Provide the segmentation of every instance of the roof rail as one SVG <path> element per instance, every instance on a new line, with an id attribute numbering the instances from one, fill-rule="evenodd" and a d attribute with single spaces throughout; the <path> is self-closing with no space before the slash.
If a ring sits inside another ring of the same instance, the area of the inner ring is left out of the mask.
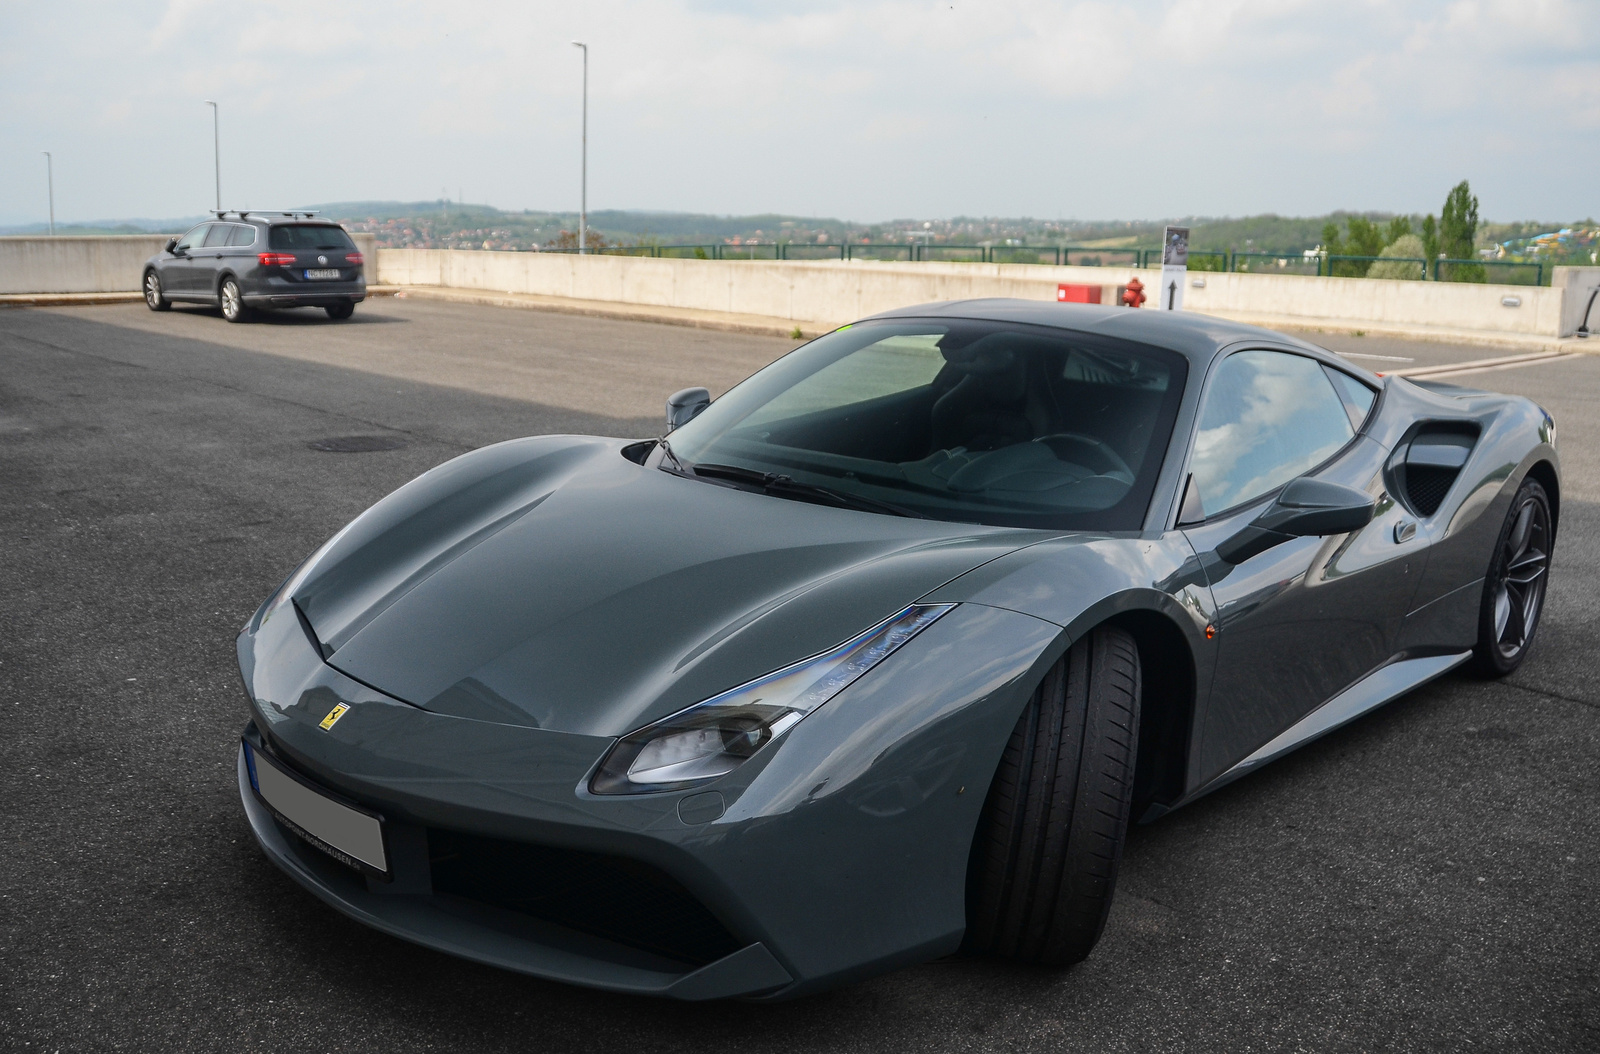
<path id="1" fill-rule="evenodd" d="M 278 215 L 292 218 L 297 217 L 304 217 L 309 218 L 321 214 L 316 210 L 207 210 L 219 219 L 230 214 L 242 219 L 248 218 L 252 214 L 259 216 Z"/>

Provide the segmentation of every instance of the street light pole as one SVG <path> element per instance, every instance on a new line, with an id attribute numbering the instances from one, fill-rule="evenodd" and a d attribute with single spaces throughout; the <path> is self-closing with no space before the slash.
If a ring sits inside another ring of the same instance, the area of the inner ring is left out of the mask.
<path id="1" fill-rule="evenodd" d="M 47 159 L 47 183 L 49 198 L 49 234 L 54 237 L 53 188 L 53 158 L 50 151 L 41 151 Z"/>
<path id="2" fill-rule="evenodd" d="M 211 106 L 213 110 L 214 126 L 214 155 L 216 198 L 216 208 L 220 213 L 220 149 L 218 105 L 215 101 L 206 100 L 205 104 Z"/>
<path id="3" fill-rule="evenodd" d="M 578 247 L 580 255 L 586 253 L 586 199 L 587 127 L 587 43 L 572 40 L 573 45 L 583 50 L 582 99 L 582 137 L 581 170 L 580 225 L 578 235 Z"/>

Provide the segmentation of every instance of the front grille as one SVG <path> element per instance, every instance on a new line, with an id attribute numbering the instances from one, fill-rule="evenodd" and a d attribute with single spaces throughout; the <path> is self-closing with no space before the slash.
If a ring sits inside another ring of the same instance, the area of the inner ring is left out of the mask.
<path id="1" fill-rule="evenodd" d="M 1430 516 L 1438 509 L 1459 472 L 1458 468 L 1445 468 L 1412 464 L 1407 464 L 1405 472 L 1406 496 L 1413 509 L 1422 516 Z"/>
<path id="2" fill-rule="evenodd" d="M 694 966 L 715 961 L 743 946 L 711 913 L 673 878 L 651 865 L 624 858 L 432 829 L 428 831 L 433 889 L 508 910 Z"/>

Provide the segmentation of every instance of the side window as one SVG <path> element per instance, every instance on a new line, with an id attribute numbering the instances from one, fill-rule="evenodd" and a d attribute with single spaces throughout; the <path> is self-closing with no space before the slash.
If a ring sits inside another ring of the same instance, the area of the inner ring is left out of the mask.
<path id="1" fill-rule="evenodd" d="M 1197 434 L 1191 469 L 1205 515 L 1213 515 L 1260 496 L 1293 479 L 1326 459 L 1352 438 L 1355 432 L 1343 400 L 1317 360 L 1284 352 L 1257 350 L 1231 354 L 1218 368 L 1207 395 Z"/>
<path id="2" fill-rule="evenodd" d="M 205 248 L 223 247 L 227 246 L 233 225 L 222 223 L 213 223 L 203 245 Z"/>
<path id="3" fill-rule="evenodd" d="M 208 231 L 214 225 L 204 222 L 188 232 L 179 242 L 176 248 L 186 250 L 193 250 L 201 245 Z"/>
<path id="4" fill-rule="evenodd" d="M 1368 415 L 1375 400 L 1375 392 L 1365 384 L 1337 369 L 1325 365 L 1324 369 L 1344 404 L 1353 428 L 1359 430 Z"/>
<path id="5" fill-rule="evenodd" d="M 228 244 L 232 247 L 246 247 L 251 245 L 255 238 L 255 228 L 249 225 L 239 224 L 233 226 Z"/>

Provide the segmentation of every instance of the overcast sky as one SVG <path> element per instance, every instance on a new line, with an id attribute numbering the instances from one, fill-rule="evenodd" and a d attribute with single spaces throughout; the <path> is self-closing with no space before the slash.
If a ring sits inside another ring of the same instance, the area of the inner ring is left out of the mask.
<path id="1" fill-rule="evenodd" d="M 759 3 L 710 0 L 543 2 L 110 2 L 0 4 L 0 224 L 42 221 L 47 212 L 44 150 L 54 151 L 57 220 L 189 216 L 213 205 L 211 114 L 203 99 L 220 101 L 223 204 L 260 207 L 346 200 L 457 197 L 507 208 L 576 209 L 579 196 L 580 38 L 590 43 L 589 207 L 733 213 L 774 211 L 860 220 L 981 215 L 1087 219 L 1323 212 L 1337 208 L 1436 212 L 1454 182 L 1470 178 L 1486 218 L 1570 219 L 1600 213 L 1600 1 L 1589 0 L 1182 0 L 985 3 L 913 0 Z"/>

